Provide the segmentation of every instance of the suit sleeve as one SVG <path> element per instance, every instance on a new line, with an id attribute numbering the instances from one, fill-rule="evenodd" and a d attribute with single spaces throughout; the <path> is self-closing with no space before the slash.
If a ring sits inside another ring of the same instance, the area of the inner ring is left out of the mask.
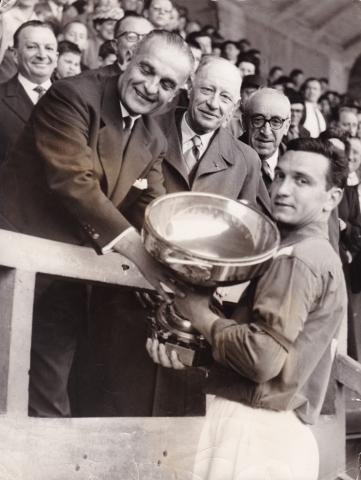
<path id="1" fill-rule="evenodd" d="M 239 199 L 243 199 L 247 200 L 253 204 L 256 204 L 257 200 L 257 197 L 261 175 L 261 168 L 260 161 L 258 155 L 248 147 L 246 151 L 242 151 L 247 169 L 247 175 L 243 184 L 239 195 Z"/>
<path id="2" fill-rule="evenodd" d="M 77 222 L 93 243 L 98 251 L 130 226 L 128 221 L 125 217 L 107 197 L 101 188 L 102 172 L 96 171 L 94 163 L 94 153 L 89 145 L 91 136 L 96 134 L 99 128 L 97 124 L 99 115 L 92 106 L 99 103 L 95 96 L 97 92 L 87 92 L 87 96 L 94 95 L 94 101 L 86 101 L 83 96 L 68 82 L 61 82 L 61 86 L 55 85 L 51 89 L 38 105 L 33 120 L 33 124 L 36 147 L 44 166 L 47 183 L 50 190 L 75 218 Z"/>

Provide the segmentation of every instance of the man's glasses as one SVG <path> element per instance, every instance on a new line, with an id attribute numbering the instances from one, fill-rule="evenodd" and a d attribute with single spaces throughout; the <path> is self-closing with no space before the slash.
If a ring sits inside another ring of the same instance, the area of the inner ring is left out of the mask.
<path id="1" fill-rule="evenodd" d="M 116 36 L 115 38 L 118 39 L 122 37 L 125 37 L 126 40 L 131 43 L 139 42 L 145 35 L 146 34 L 139 34 L 135 32 L 123 32 Z"/>
<path id="2" fill-rule="evenodd" d="M 268 122 L 272 130 L 277 130 L 281 129 L 288 117 L 287 117 L 283 119 L 280 117 L 274 116 L 268 119 L 262 115 L 253 115 L 255 116 L 250 116 L 250 121 L 253 127 L 256 128 L 262 128 Z"/>

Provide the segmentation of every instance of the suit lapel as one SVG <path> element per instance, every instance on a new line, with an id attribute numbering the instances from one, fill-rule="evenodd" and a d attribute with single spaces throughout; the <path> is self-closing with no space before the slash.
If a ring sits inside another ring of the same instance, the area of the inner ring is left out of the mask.
<path id="1" fill-rule="evenodd" d="M 230 143 L 227 139 L 224 131 L 220 128 L 213 137 L 207 149 L 201 158 L 199 166 L 197 170 L 193 184 L 196 184 L 198 178 L 206 174 L 219 172 L 224 170 L 234 163 L 233 154 L 231 150 Z"/>
<path id="2" fill-rule="evenodd" d="M 166 135 L 168 142 L 168 148 L 166 156 L 164 161 L 170 164 L 183 178 L 185 182 L 189 185 L 189 180 L 183 156 L 182 148 L 181 123 L 183 115 L 186 110 L 180 109 L 175 111 L 175 114 L 171 116 L 170 127 Z"/>
<path id="3" fill-rule="evenodd" d="M 13 77 L 9 82 L 7 86 L 6 93 L 3 100 L 6 105 L 22 120 L 26 123 L 28 121 L 30 114 L 34 106 L 32 102 L 24 89 L 18 80 L 17 77 Z"/>
<path id="4" fill-rule="evenodd" d="M 150 132 L 146 127 L 142 118 L 139 118 L 135 123 L 132 132 L 130 136 L 128 145 L 124 153 L 122 165 L 115 184 L 114 189 L 110 197 L 112 201 L 115 205 L 118 205 L 122 202 L 134 183 L 142 174 L 152 160 L 152 155 L 148 147 L 151 140 Z"/>
<path id="5" fill-rule="evenodd" d="M 122 165 L 123 149 L 122 133 L 123 131 L 123 124 L 117 88 L 118 77 L 110 77 L 106 82 L 101 107 L 101 123 L 98 141 L 98 150 L 99 158 L 104 170 L 107 181 L 108 189 L 108 196 L 112 193 Z"/>

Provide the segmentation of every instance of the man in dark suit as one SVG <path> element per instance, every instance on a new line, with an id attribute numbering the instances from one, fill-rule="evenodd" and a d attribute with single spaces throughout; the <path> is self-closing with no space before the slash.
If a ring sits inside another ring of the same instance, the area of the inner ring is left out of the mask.
<path id="1" fill-rule="evenodd" d="M 18 73 L 8 81 L 0 85 L 0 164 L 4 162 L 5 157 L 15 143 L 29 118 L 34 105 L 42 94 L 51 86 L 50 78 L 57 64 L 57 41 L 50 25 L 34 20 L 23 24 L 15 31 L 13 52 L 17 61 Z"/>
<path id="2" fill-rule="evenodd" d="M 244 123 L 246 128 L 245 133 L 239 138 L 252 147 L 258 154 L 262 163 L 262 174 L 263 182 L 260 182 L 260 189 L 258 195 L 258 201 L 265 213 L 271 215 L 270 210 L 270 199 L 268 191 L 274 177 L 274 172 L 279 156 L 283 154 L 284 148 L 282 141 L 283 137 L 287 134 L 290 123 L 290 103 L 287 97 L 283 93 L 271 88 L 262 88 L 253 94 L 249 99 L 245 105 Z"/>
<path id="3" fill-rule="evenodd" d="M 261 175 L 260 161 L 253 149 L 237 140 L 222 126 L 237 107 L 240 100 L 241 75 L 238 69 L 228 60 L 214 57 L 206 59 L 198 68 L 193 81 L 188 109 L 177 109 L 157 118 L 168 141 L 168 148 L 162 165 L 166 192 L 197 191 L 219 194 L 234 199 L 244 199 L 255 204 Z M 137 302 L 134 294 L 125 293 L 99 306 L 100 310 L 96 314 L 99 331 L 95 338 L 103 338 L 100 347 L 97 377 L 101 378 L 95 415 L 115 415 L 155 415 L 160 416 L 179 415 L 201 415 L 204 411 L 206 401 L 201 389 L 205 372 L 194 370 L 176 372 L 155 367 L 146 354 L 144 346 L 147 335 L 145 312 Z M 107 332 L 104 331 L 104 315 L 107 319 Z M 131 358 L 133 363 L 129 365 L 126 358 Z"/>
<path id="4" fill-rule="evenodd" d="M 107 78 L 97 73 L 59 81 L 49 91 L 38 104 L 11 157 L 7 159 L 0 174 L 1 227 L 51 239 L 79 244 L 91 243 L 100 254 L 113 250 L 131 255 L 131 246 L 125 252 L 122 238 L 126 232 L 135 253 L 139 255 L 140 236 L 131 226 L 138 228 L 142 226 L 144 209 L 151 200 L 164 192 L 161 163 L 167 143 L 156 123 L 148 116 L 173 98 L 178 88 L 184 83 L 192 68 L 192 57 L 188 47 L 178 35 L 165 32 L 155 32 L 144 39 L 137 53 L 122 76 Z M 67 294 L 63 296 L 63 285 L 55 289 L 53 281 L 39 297 L 35 306 L 30 384 L 30 413 L 39 416 L 69 415 L 70 411 L 66 388 L 75 348 L 80 314 L 66 311 Z M 147 278 L 154 283 L 155 269 L 148 271 Z M 81 305 L 84 295 L 80 292 L 74 304 Z M 150 260 L 146 257 L 142 266 L 146 268 Z M 77 289 L 71 288 L 70 294 L 74 296 Z"/>

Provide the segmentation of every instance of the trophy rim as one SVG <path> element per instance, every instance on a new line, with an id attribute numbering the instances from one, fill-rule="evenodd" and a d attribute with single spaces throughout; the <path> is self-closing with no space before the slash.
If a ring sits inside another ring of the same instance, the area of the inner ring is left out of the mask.
<path id="1" fill-rule="evenodd" d="M 263 213 L 254 206 L 246 201 L 240 200 L 234 200 L 218 194 L 202 192 L 177 192 L 162 195 L 153 200 L 146 208 L 145 213 L 143 230 L 146 234 L 151 235 L 158 241 L 161 242 L 172 250 L 172 252 L 193 257 L 202 262 L 208 262 L 215 266 L 251 266 L 266 261 L 274 256 L 279 247 L 280 241 L 280 234 L 276 224 Z M 166 198 L 186 197 L 187 196 L 192 197 L 215 198 L 220 200 L 239 204 L 250 209 L 262 218 L 265 222 L 271 226 L 275 234 L 275 240 L 274 245 L 262 253 L 248 256 L 243 259 L 235 257 L 233 258 L 216 258 L 200 254 L 199 252 L 196 256 L 192 250 L 182 247 L 177 246 L 158 233 L 149 220 L 150 212 L 155 205 L 162 202 Z"/>

